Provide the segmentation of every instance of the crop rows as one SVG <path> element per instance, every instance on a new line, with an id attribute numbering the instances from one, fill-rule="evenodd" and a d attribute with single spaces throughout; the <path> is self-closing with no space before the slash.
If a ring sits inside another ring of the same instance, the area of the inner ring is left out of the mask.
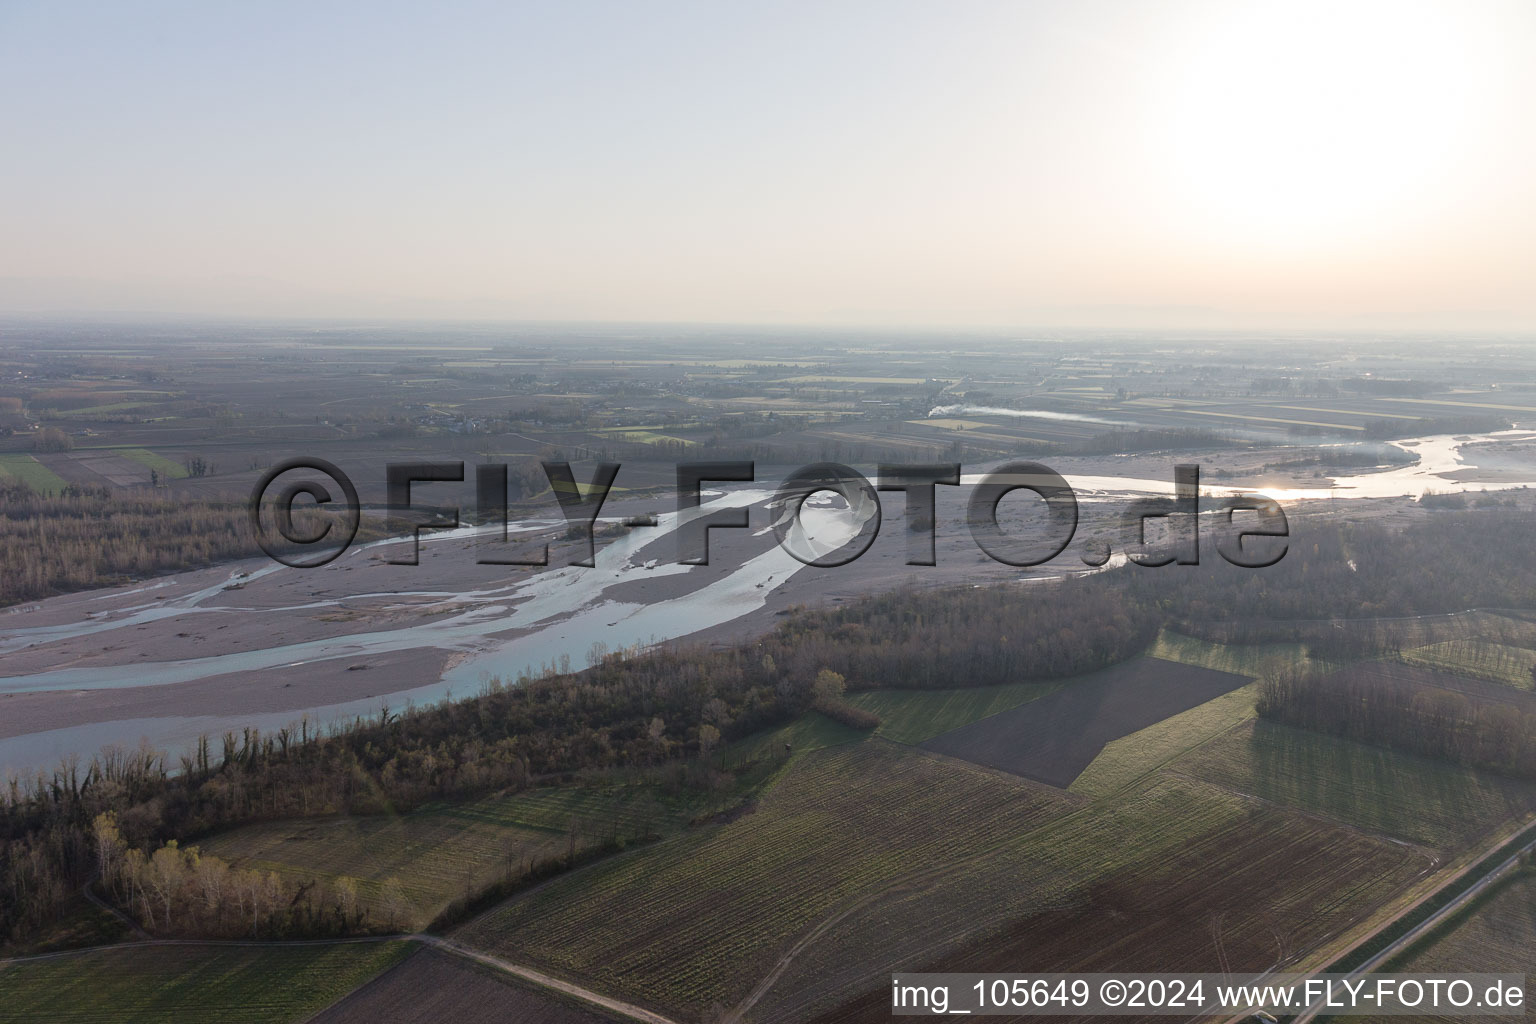
<path id="1" fill-rule="evenodd" d="M 512 959 L 530 960 L 600 987 L 664 1006 L 698 1010 L 735 1001 L 803 931 L 835 908 L 870 895 L 917 869 L 941 866 L 971 850 L 1027 829 L 1045 816 L 1070 806 L 1069 798 L 1040 787 L 877 741 L 818 752 L 796 761 L 753 813 L 727 825 L 701 830 L 609 860 L 508 903 L 469 926 L 459 938 Z"/>
<path id="2" fill-rule="evenodd" d="M 157 1024 L 167 1021 L 217 1021 L 221 1024 L 276 1024 L 301 1021 L 399 961 L 410 949 L 406 942 L 287 947 L 118 947 L 43 960 L 0 965 L 0 1020 L 9 1024 Z"/>
<path id="3" fill-rule="evenodd" d="M 1260 970 L 1304 952 L 1356 923 L 1397 894 L 1424 868 L 1424 859 L 1408 848 L 1279 809 L 1264 808 L 1235 793 L 1165 774 L 1148 781 L 1110 807 L 1099 803 L 1000 848 L 958 863 L 927 888 L 903 892 L 832 929 L 785 973 L 754 1015 L 755 1020 L 802 1019 L 819 1010 L 823 1021 L 885 1020 L 889 1015 L 887 981 L 891 970 L 1000 971 L 1210 971 L 1225 963 L 1233 970 Z"/>
<path id="4" fill-rule="evenodd" d="M 536 862 L 609 841 L 675 829 L 690 816 L 690 809 L 678 802 L 660 800 L 649 788 L 541 788 L 517 795 L 492 797 L 458 805 L 433 805 L 398 816 L 374 816 L 257 823 L 214 837 L 202 844 L 205 850 L 242 866 L 271 870 L 293 880 L 352 878 L 361 897 L 379 918 L 403 908 L 385 907 L 387 880 L 396 880 L 413 926 L 423 925 L 454 900 Z"/>

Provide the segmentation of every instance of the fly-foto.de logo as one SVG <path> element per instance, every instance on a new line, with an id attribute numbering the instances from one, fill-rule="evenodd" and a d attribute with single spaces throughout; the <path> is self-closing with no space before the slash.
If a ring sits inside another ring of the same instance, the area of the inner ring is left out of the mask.
<path id="1" fill-rule="evenodd" d="M 764 504 L 778 545 L 807 566 L 836 567 L 854 562 L 872 546 L 882 526 L 881 492 L 902 494 L 907 524 L 906 565 L 936 566 L 938 487 L 971 487 L 963 520 L 972 540 L 991 560 L 1024 568 L 1049 562 L 1067 550 L 1079 530 L 1079 503 L 1071 484 L 1055 470 L 1035 462 L 1011 462 L 973 478 L 963 476 L 960 463 L 879 465 L 875 480 L 844 464 L 818 462 L 787 475 Z M 1221 557 L 1234 566 L 1258 569 L 1276 564 L 1288 551 L 1289 525 L 1279 502 L 1262 494 L 1244 493 L 1201 500 L 1198 465 L 1174 465 L 1172 495 L 1128 499 L 1118 519 L 1127 560 L 1145 567 L 1200 564 L 1202 517 Z M 356 486 L 338 466 L 317 458 L 292 458 L 270 468 L 257 483 L 250 498 L 249 518 L 264 552 L 285 565 L 310 569 L 332 561 L 351 545 L 359 529 L 362 507 Z M 677 562 L 688 565 L 709 565 L 711 530 L 753 528 L 751 507 L 729 503 L 719 485 L 758 483 L 754 462 L 685 462 L 676 466 L 677 511 L 670 516 L 634 515 L 615 520 L 616 529 L 672 527 L 677 539 Z M 412 540 L 407 554 L 389 559 L 392 564 L 417 565 L 421 532 L 461 527 L 462 506 L 418 502 L 422 488 L 466 481 L 465 462 L 390 462 L 385 468 L 387 532 Z M 541 467 L 570 537 L 586 552 L 574 565 L 595 566 L 598 519 L 621 471 L 620 463 L 597 463 L 588 482 L 578 482 L 569 462 L 547 461 Z M 510 530 L 506 464 L 488 463 L 473 467 L 479 565 L 548 566 L 548 543 L 533 551 L 515 550 Z M 825 493 L 839 498 L 843 537 L 833 545 L 820 540 L 805 526 L 807 500 Z M 998 510 L 1004 498 L 1021 490 L 1035 495 L 1035 515 L 1028 525 L 1005 528 Z M 1103 566 L 1114 556 L 1111 543 L 1097 537 L 1082 545 L 1079 556 L 1085 566 Z M 299 507 L 337 511 L 303 529 L 295 517 Z M 1149 542 L 1149 526 L 1161 536 Z"/>

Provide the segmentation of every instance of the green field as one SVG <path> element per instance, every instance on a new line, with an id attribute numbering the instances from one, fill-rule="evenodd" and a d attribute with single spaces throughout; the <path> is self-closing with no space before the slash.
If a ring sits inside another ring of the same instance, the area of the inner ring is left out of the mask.
<path id="1" fill-rule="evenodd" d="M 1432 644 L 1401 651 L 1398 656 L 1405 663 L 1486 679 L 1530 691 L 1536 684 L 1532 674 L 1536 667 L 1536 652 L 1483 639 L 1462 639 Z"/>
<path id="2" fill-rule="evenodd" d="M 266 1024 L 303 1021 L 403 958 L 411 946 L 403 941 L 304 946 L 262 947 L 128 946 L 0 965 L 0 1022 L 8 1024 L 162 1024 L 167 1021 Z"/>
<path id="3" fill-rule="evenodd" d="M 908 377 L 846 376 L 813 374 L 783 378 L 782 383 L 791 384 L 835 383 L 887 385 L 921 385 L 926 383 L 927 378 Z"/>
<path id="4" fill-rule="evenodd" d="M 1211 915 L 1220 914 L 1226 951 L 1258 970 L 1272 961 L 1277 933 L 1290 951 L 1308 949 L 1359 922 L 1445 858 L 1409 843 L 1455 852 L 1536 803 L 1536 788 L 1386 751 L 1252 721 L 1255 687 L 1248 686 L 1109 744 L 1072 794 L 860 734 L 815 715 L 755 740 L 769 754 L 789 736 L 794 748 L 750 813 L 605 860 L 512 899 L 461 929 L 457 937 L 471 945 L 688 1016 L 738 1006 L 777 966 L 783 972 L 744 1014 L 746 1022 L 800 1018 L 831 1007 L 877 975 L 915 961 L 941 970 L 946 949 L 970 965 L 1000 949 L 1030 964 L 1059 955 L 1124 963 L 1137 956 L 1161 970 L 1209 969 Z M 1019 685 L 956 692 L 878 691 L 852 695 L 859 705 L 887 716 L 883 730 L 911 738 L 1016 705 L 1051 688 Z M 1223 667 L 1255 666 L 1239 652 L 1216 650 Z M 1085 948 L 1073 953 L 1061 929 L 1078 929 Z M 1231 882 L 1211 889 L 1203 877 Z"/>
<path id="5" fill-rule="evenodd" d="M 0 455 L 0 476 L 8 476 L 22 481 L 36 491 L 43 493 L 57 492 L 63 490 L 67 485 L 66 481 L 38 462 L 33 456 L 26 454 L 9 453 Z"/>
<path id="6" fill-rule="evenodd" d="M 1108 956 L 1127 944 L 1163 957 L 1158 969 L 1203 969 L 1212 955 L 1204 900 L 1221 899 L 1232 955 L 1261 966 L 1273 957 L 1275 927 L 1291 941 L 1313 944 L 1360 919 L 1419 875 L 1425 859 L 1410 848 L 1283 808 L 1257 806 L 1247 795 L 1178 774 L 1154 773 L 1108 801 L 1094 802 L 1014 777 L 875 739 L 796 755 L 750 813 L 605 860 L 512 899 L 456 932 L 456 938 L 478 948 L 693 1018 L 736 1006 L 778 966 L 784 972 L 744 1017 L 748 1021 L 803 1019 L 905 963 L 941 964 L 940 955 L 972 944 L 1011 943 L 1021 962 L 1040 963 L 1045 956 Z M 1075 952 L 1059 914 L 1081 915 L 1084 948 Z M 1237 878 L 1231 891 L 1205 885 L 1205 871 Z M 1127 917 L 1136 900 L 1166 900 L 1179 910 L 1152 907 Z"/>
<path id="7" fill-rule="evenodd" d="M 1022 682 L 985 687 L 936 691 L 914 690 L 875 690 L 848 694 L 850 703 L 879 715 L 883 721 L 876 734 L 901 743 L 916 744 L 960 726 L 1034 700 L 1060 688 L 1061 683 Z"/>
<path id="8" fill-rule="evenodd" d="M 824 918 L 822 931 L 779 978 L 748 1021 L 798 1020 L 854 991 L 878 989 L 890 972 L 920 962 L 925 970 L 1015 970 L 1023 962 L 1037 970 L 1209 970 L 1217 955 L 1211 940 L 1211 920 L 1221 920 L 1223 946 L 1232 963 L 1261 969 L 1273 961 L 1277 931 L 1292 948 L 1306 948 L 1343 929 L 1404 888 L 1424 863 L 1404 847 L 1288 811 L 1257 806 L 1250 798 L 1191 780 L 1156 774 L 1110 802 L 1070 803 L 1026 826 L 969 838 L 962 854 L 931 869 L 915 863 L 879 899 L 838 920 Z M 953 828 L 967 810 L 960 805 L 931 823 L 933 828 Z M 830 1011 L 821 1021 L 845 1019 Z"/>
<path id="9" fill-rule="evenodd" d="M 1253 686 L 1244 687 L 1110 744 L 1071 793 L 914 749 L 903 744 L 1014 707 L 1055 688 L 1048 684 L 1020 684 L 963 691 L 869 691 L 849 698 L 886 719 L 875 739 L 815 714 L 727 749 L 726 757 L 765 757 L 777 765 L 775 780 L 746 814 L 606 859 L 509 900 L 456 933 L 466 944 L 686 1016 L 715 1014 L 754 998 L 746 1022 L 799 1018 L 835 1005 L 873 977 L 921 959 L 933 970 L 941 953 L 995 941 L 1029 962 L 1066 953 L 1058 915 L 1070 909 L 1096 955 L 1127 957 L 1148 949 L 1158 969 L 1208 969 L 1212 952 L 1203 900 L 1220 900 L 1225 946 L 1259 970 L 1273 959 L 1276 929 L 1307 948 L 1355 924 L 1420 877 L 1429 855 L 1399 840 L 1445 845 L 1470 842 L 1531 802 L 1529 788 L 1370 748 L 1340 752 L 1331 737 L 1263 735 L 1253 742 Z M 1277 652 L 1243 652 L 1180 638 L 1164 648 L 1226 668 L 1253 668 Z M 757 996 L 751 988 L 778 968 L 782 976 Z M 1198 879 L 1230 876 L 1233 885 L 1210 889 Z M 1124 907 L 1149 901 L 1148 909 L 1126 918 Z"/>
<path id="10" fill-rule="evenodd" d="M 1309 658 L 1305 645 L 1299 643 L 1254 645 L 1225 645 L 1187 636 L 1164 629 L 1147 654 L 1161 659 L 1259 678 L 1280 669 L 1323 667 L 1321 663 Z"/>
<path id="11" fill-rule="evenodd" d="M 202 849 L 240 866 L 270 870 L 292 880 L 353 878 L 360 897 L 381 923 L 392 909 L 384 905 L 386 881 L 395 879 L 409 908 L 402 927 L 422 928 L 454 901 L 540 861 L 614 841 L 674 831 L 708 809 L 701 797 L 669 796 L 650 786 L 541 788 L 510 796 L 495 796 L 461 804 L 433 804 L 405 814 L 290 820 L 256 823 L 214 836 L 200 843 Z M 730 792 L 719 795 L 721 803 L 733 798 Z"/>
<path id="12" fill-rule="evenodd" d="M 130 448 L 128 449 L 117 449 L 114 453 L 129 459 L 157 472 L 162 480 L 186 478 L 188 474 L 186 468 L 182 464 L 143 448 Z"/>
<path id="13" fill-rule="evenodd" d="M 1251 685 L 1219 697 L 1132 734 L 1110 742 L 1069 788 L 1072 792 L 1095 797 L 1104 796 L 1122 789 L 1147 773 L 1253 717 L 1258 687 Z"/>
<path id="14" fill-rule="evenodd" d="M 130 401 L 106 404 L 79 409 L 54 411 L 53 415 L 57 418 L 89 418 L 126 412 L 151 407 L 162 403 L 138 401 Z"/>
<path id="15" fill-rule="evenodd" d="M 595 432 L 616 440 L 651 445 L 665 445 L 694 446 L 699 442 L 658 433 L 647 429 L 635 428 L 609 428 Z"/>
<path id="16" fill-rule="evenodd" d="M 720 755 L 722 764 L 733 766 L 753 761 L 781 759 L 786 755 L 797 755 L 837 745 L 861 742 L 869 737 L 869 733 L 842 724 L 816 711 L 811 711 L 784 726 L 751 735 L 726 746 Z"/>
<path id="17" fill-rule="evenodd" d="M 1035 785 L 876 740 L 814 752 L 795 759 L 749 814 L 623 854 L 556 880 L 505 904 L 460 930 L 459 939 L 512 960 L 533 962 L 561 975 L 581 978 L 597 987 L 671 1006 L 702 1010 L 715 1003 L 731 1003 L 768 970 L 781 948 L 836 907 L 877 893 L 894 880 L 922 868 L 939 869 L 996 837 L 1017 834 L 1067 804 L 1065 796 Z"/>
<path id="18" fill-rule="evenodd" d="M 1395 751 L 1257 720 L 1250 727 L 1233 731 L 1174 764 L 1181 771 L 1288 806 L 1322 814 L 1358 828 L 1447 851 L 1461 850 L 1478 841 L 1499 825 L 1536 808 L 1536 785 L 1477 773 L 1472 770 Z"/>

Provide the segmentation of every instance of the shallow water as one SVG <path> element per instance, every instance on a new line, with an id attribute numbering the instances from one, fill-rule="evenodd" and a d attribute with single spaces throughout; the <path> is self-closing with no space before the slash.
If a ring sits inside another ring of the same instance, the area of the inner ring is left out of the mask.
<path id="1" fill-rule="evenodd" d="M 1514 429 L 1487 434 L 1433 435 L 1391 442 L 1393 446 L 1417 457 L 1418 462 L 1385 471 L 1334 478 L 1333 487 L 1301 488 L 1253 488 L 1202 483 L 1201 492 L 1203 496 L 1218 497 L 1257 492 L 1281 501 L 1295 501 L 1352 498 L 1420 497 L 1428 491 L 1447 493 L 1466 493 L 1536 486 L 1536 471 L 1528 481 L 1461 481 L 1446 479 L 1442 474 L 1478 467 L 1468 460 L 1467 448 L 1480 442 L 1536 439 L 1536 431 Z M 1167 479 L 1155 479 L 1062 473 L 1080 500 L 1092 501 L 1135 495 L 1173 495 L 1174 489 L 1171 471 Z M 985 474 L 965 474 L 961 483 L 972 486 L 982 480 Z"/>
<path id="2" fill-rule="evenodd" d="M 414 689 L 377 697 L 262 714 L 150 718 L 86 724 L 0 740 L 0 768 L 22 769 L 74 753 L 90 754 L 111 741 L 133 746 L 143 737 L 156 747 L 178 751 L 190 747 L 197 737 L 247 725 L 270 731 L 306 717 L 322 725 L 375 715 L 386 701 L 393 708 L 477 693 L 492 676 L 510 682 L 568 661 L 572 668 L 584 668 L 595 643 L 611 650 L 679 638 L 731 621 L 764 606 L 771 592 L 805 566 L 777 545 L 738 566 L 725 577 L 689 593 L 644 604 L 609 600 L 608 588 L 636 580 L 692 572 L 694 566 L 636 558 L 640 550 L 677 529 L 681 516 L 766 502 L 772 491 L 750 489 L 709 493 L 700 511 L 658 515 L 658 530 L 634 531 L 605 543 L 593 568 L 565 568 L 536 573 L 501 586 L 469 591 L 406 591 L 297 602 L 262 611 L 316 609 L 363 597 L 422 597 L 469 607 L 452 614 L 385 629 L 198 658 L 137 664 L 62 668 L 0 678 L 0 693 L 169 685 L 235 672 L 290 668 L 312 662 L 435 647 L 464 655 L 438 680 Z M 1282 501 L 1422 495 L 1426 491 L 1484 491 L 1536 484 L 1450 481 L 1439 474 L 1470 468 L 1468 446 L 1481 441 L 1533 439 L 1535 431 L 1513 430 L 1483 435 L 1438 435 L 1392 442 L 1419 459 L 1414 465 L 1337 479 L 1333 487 L 1264 489 L 1260 492 Z M 60 640 L 127 629 L 173 617 L 250 613 L 219 600 L 233 582 L 249 584 L 276 573 L 301 571 L 270 564 L 249 572 L 236 572 L 182 595 L 91 613 L 74 623 L 0 629 L 0 653 Z M 825 552 L 857 533 L 871 512 L 817 496 L 806 502 L 802 522 L 790 531 L 797 545 Z M 1173 493 L 1172 474 L 1165 480 L 1066 474 L 1081 501 Z M 466 540 L 489 529 L 469 527 L 423 535 L 422 545 Z M 145 596 L 177 584 L 173 577 L 103 597 Z M 369 549 L 396 542 L 383 540 L 351 550 L 343 559 L 367 558 Z M 553 521 L 537 520 L 509 527 L 512 532 L 538 531 Z M 1203 486 L 1202 493 L 1214 497 L 1243 492 L 1243 488 Z M 981 476 L 967 474 L 961 482 L 974 485 Z"/>
<path id="3" fill-rule="evenodd" d="M 438 648 L 466 654 L 435 683 L 380 697 L 253 715 L 137 719 L 57 729 L 0 740 L 0 768 L 20 769 L 71 753 L 90 754 L 109 741 L 135 745 L 142 736 L 156 747 L 186 749 L 199 735 L 251 724 L 269 730 L 306 717 L 322 725 L 377 713 L 382 704 L 426 703 L 476 692 L 493 676 L 510 682 L 522 675 L 535 675 L 568 659 L 572 668 L 586 667 L 595 642 L 609 650 L 646 645 L 691 634 L 740 617 L 764 605 L 773 588 L 805 566 L 776 546 L 734 568 L 728 576 L 686 594 L 646 604 L 606 600 L 608 588 L 638 579 L 691 572 L 695 566 L 637 561 L 638 550 L 677 528 L 680 513 L 658 516 L 661 531 L 635 532 L 611 541 L 599 553 L 596 568 L 563 568 L 534 574 L 505 586 L 459 592 L 411 591 L 472 607 L 455 614 L 385 629 L 185 660 L 64 668 L 0 678 L 0 693 L 109 689 L 176 684 L 234 672 L 297 667 L 312 661 L 369 656 L 422 648 Z M 217 601 L 228 585 L 291 569 L 270 565 L 250 574 L 237 573 L 169 601 L 135 606 L 78 623 L 9 629 L 0 635 L 0 650 L 126 628 L 178 615 L 247 613 Z M 720 508 L 755 504 L 770 498 L 770 491 L 745 490 L 719 494 L 689 517 Z M 423 544 L 464 539 L 476 531 L 463 529 L 423 538 Z M 263 611 L 306 609 L 341 603 L 337 601 L 301 602 Z M 837 515 L 835 509 L 808 511 L 808 521 Z M 527 630 L 515 638 L 495 636 L 512 630 Z M 363 547 L 344 557 L 362 557 Z"/>

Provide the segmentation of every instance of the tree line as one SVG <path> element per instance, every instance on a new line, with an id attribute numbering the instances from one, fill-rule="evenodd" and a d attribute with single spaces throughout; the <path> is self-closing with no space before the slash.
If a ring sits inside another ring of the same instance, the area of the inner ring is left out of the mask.
<path id="1" fill-rule="evenodd" d="M 1329 674 L 1289 674 L 1264 680 L 1256 710 L 1267 720 L 1404 751 L 1517 778 L 1536 779 L 1536 709 L 1511 703 L 1479 700 L 1461 692 L 1389 676 L 1368 665 Z"/>
<path id="2" fill-rule="evenodd" d="M 893 594 L 831 611 L 796 611 L 764 640 L 725 650 L 687 646 L 608 654 L 588 670 L 488 684 L 476 697 L 427 707 L 381 708 L 377 715 L 318 732 L 305 723 L 266 734 L 250 729 L 202 740 L 175 763 L 162 751 L 109 749 L 87 762 L 73 761 L 28 779 L 11 779 L 0 801 L 0 936 L 15 944 L 37 935 L 99 870 L 108 878 L 114 898 L 149 924 L 145 870 L 191 879 L 200 871 L 219 871 L 205 857 L 190 861 L 189 844 L 201 835 L 252 821 L 322 815 L 397 812 L 431 801 L 510 791 L 587 771 L 657 769 L 705 756 L 719 745 L 791 720 L 815 705 L 860 729 L 879 723 L 843 700 L 843 690 L 896 686 L 957 687 L 1081 672 L 1137 653 L 1156 631 L 1152 619 L 1125 607 L 1106 584 L 1053 592 L 1026 587 Z M 196 904 L 190 881 L 159 916 L 221 935 L 237 921 L 260 932 L 328 929 L 336 922 L 335 893 L 309 892 L 298 909 L 252 923 L 250 901 L 232 911 L 209 906 L 203 917 L 176 908 Z M 108 814 L 117 844 L 106 862 L 96 830 Z"/>
<path id="3" fill-rule="evenodd" d="M 202 566 L 261 555 L 244 503 L 213 502 L 151 491 L 126 490 L 70 484 L 57 493 L 41 494 L 20 480 L 0 478 L 0 606 L 86 589 L 116 585 L 163 572 Z M 380 526 L 365 521 L 358 534 L 363 541 L 381 535 Z"/>

